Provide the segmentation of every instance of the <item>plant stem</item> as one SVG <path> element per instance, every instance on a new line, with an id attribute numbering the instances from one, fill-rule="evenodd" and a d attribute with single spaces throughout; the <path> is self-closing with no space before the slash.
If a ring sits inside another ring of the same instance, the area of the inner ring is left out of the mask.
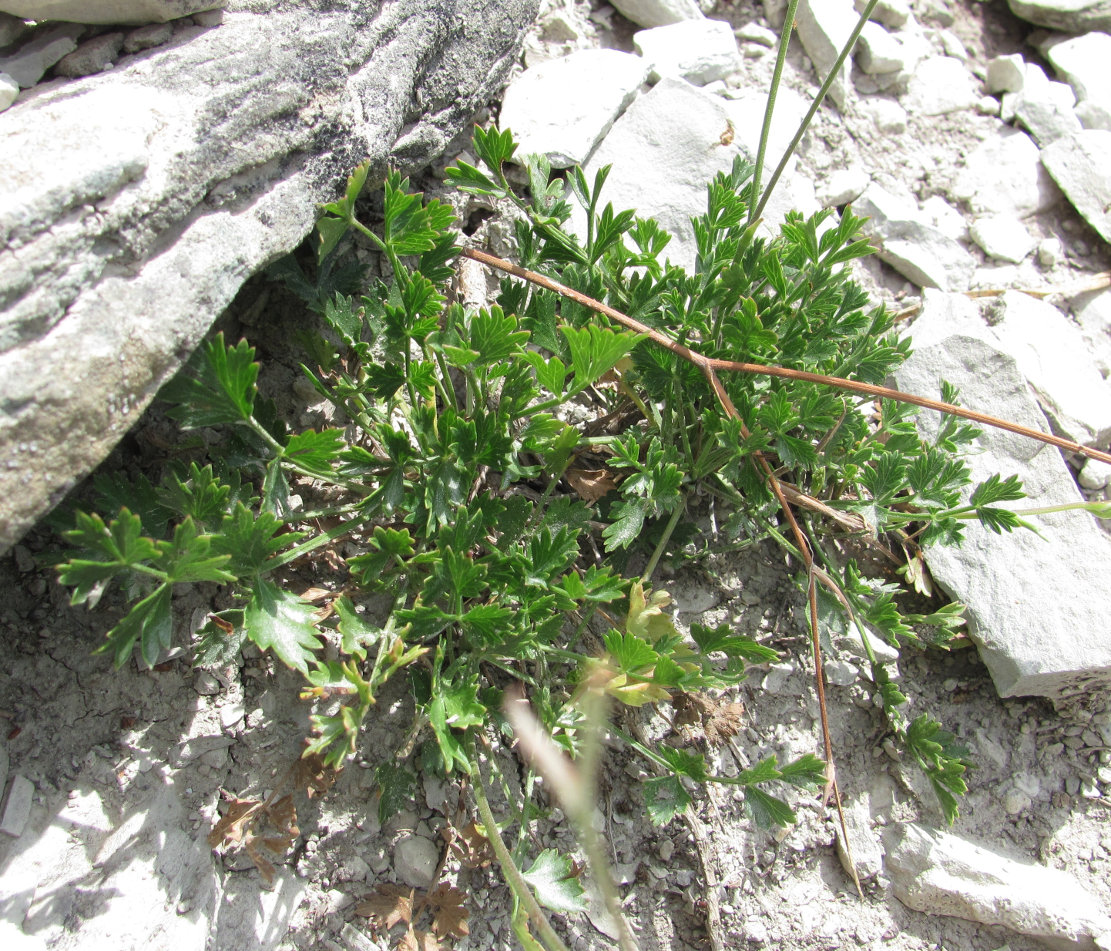
<path id="1" fill-rule="evenodd" d="M 685 497 L 672 513 L 664 528 L 663 534 L 642 574 L 642 579 L 645 584 L 649 581 L 663 554 L 674 530 L 686 507 Z"/>

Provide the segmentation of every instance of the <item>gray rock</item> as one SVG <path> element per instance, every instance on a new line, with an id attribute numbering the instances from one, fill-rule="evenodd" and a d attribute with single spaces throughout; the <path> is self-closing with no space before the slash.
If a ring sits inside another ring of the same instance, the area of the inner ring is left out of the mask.
<path id="1" fill-rule="evenodd" d="M 637 32 L 632 39 L 638 53 L 650 64 L 653 82 L 664 76 L 680 77 L 698 85 L 705 85 L 715 80 L 722 79 L 738 70 L 740 61 L 736 40 L 728 23 L 715 20 L 689 20 Z"/>
<path id="2" fill-rule="evenodd" d="M 81 43 L 78 48 L 61 59 L 55 67 L 55 75 L 74 78 L 85 76 L 100 72 L 112 67 L 116 61 L 123 46 L 124 34 L 119 31 L 100 35 Z"/>
<path id="3" fill-rule="evenodd" d="M 1073 109 L 1076 95 L 1068 84 L 1050 81 L 1041 68 L 1028 62 L 1022 91 L 1003 95 L 1002 115 L 1012 115 L 1031 135 L 1037 144 L 1043 147 L 1059 138 L 1081 131 L 1082 126 Z"/>
<path id="4" fill-rule="evenodd" d="M 823 81 L 832 67 L 840 51 L 852 33 L 858 19 L 851 0 L 801 0 L 796 12 L 796 28 L 807 54 L 815 65 L 819 81 Z M 829 95 L 841 110 L 845 109 L 850 85 L 851 57 L 847 57 L 830 88 Z"/>
<path id="5" fill-rule="evenodd" d="M 880 837 L 873 828 L 868 803 L 863 800 L 859 800 L 844 808 L 845 825 L 849 836 L 849 846 L 852 852 L 852 863 L 845 844 L 843 832 L 839 825 L 837 831 L 836 846 L 838 858 L 847 874 L 852 875 L 854 863 L 856 874 L 863 883 L 876 879 L 883 870 L 883 851 Z"/>
<path id="6" fill-rule="evenodd" d="M 970 237 L 992 258 L 1017 263 L 1023 260 L 1034 249 L 1036 242 L 1020 219 L 1005 215 L 978 217 L 969 228 Z"/>
<path id="7" fill-rule="evenodd" d="M 902 43 L 877 23 L 868 22 L 862 30 L 854 55 L 857 64 L 864 73 L 877 74 L 897 72 L 907 69 L 907 57 Z"/>
<path id="8" fill-rule="evenodd" d="M 107 454 L 191 351 L 247 278 L 300 243 L 314 225 L 318 203 L 332 199 L 351 168 L 369 156 L 378 176 L 389 161 L 410 169 L 431 161 L 493 95 L 518 54 L 523 32 L 535 15 L 538 0 L 494 4 L 463 0 L 451 4 L 399 3 L 382 6 L 347 0 L 324 11 L 297 6 L 255 14 L 244 8 L 215 30 L 185 32 L 182 41 L 106 73 L 19 100 L 3 117 L 5 161 L 0 173 L 0 459 L 0 550 L 5 548 Z"/>
<path id="9" fill-rule="evenodd" d="M 969 632 L 1001 696 L 1030 695 L 1061 697 L 1111 681 L 1111 642 L 1103 635 L 1111 605 L 1111 594 L 1102 579 L 1111 556 L 1111 543 L 1087 512 L 1072 511 L 1035 518 L 1039 534 L 1027 530 L 998 535 L 970 521 L 960 548 L 933 546 L 926 554 L 932 576 L 952 597 L 968 606 Z M 965 296 L 926 291 L 923 311 L 912 327 L 916 353 L 895 375 L 896 385 L 903 390 L 936 399 L 941 379 L 959 386 L 963 405 L 983 409 L 1003 418 L 1046 431 L 1047 424 L 1014 360 L 986 341 L 976 306 Z M 995 473 L 1020 476 L 1028 495 L 1015 508 L 1057 505 L 1081 500 L 1069 471 L 1056 448 L 985 426 L 977 444 L 981 451 L 966 458 L 975 484 Z M 936 425 L 936 414 L 922 412 L 919 426 L 929 433 Z"/>
<path id="10" fill-rule="evenodd" d="M 14 838 L 19 838 L 25 830 L 30 815 L 35 789 L 34 784 L 24 776 L 16 774 L 12 778 L 7 790 L 0 805 L 0 832 Z"/>
<path id="11" fill-rule="evenodd" d="M 822 207 L 840 207 L 854 201 L 868 187 L 870 179 L 865 171 L 858 167 L 835 170 L 826 182 L 822 183 L 816 190 L 817 198 Z"/>
<path id="12" fill-rule="evenodd" d="M 1107 64 L 1111 56 L 1111 35 L 1103 32 L 1092 32 L 1081 36 L 1069 37 L 1053 34 L 1038 45 L 1054 68 L 1058 76 L 1071 86 L 1078 100 L 1074 111 L 1083 126 L 1090 129 L 1111 129 L 1111 84 L 1108 80 Z"/>
<path id="13" fill-rule="evenodd" d="M 36 29 L 24 43 L 0 58 L 0 72 L 9 75 L 22 88 L 29 88 L 39 82 L 47 70 L 77 47 L 77 39 L 85 32 L 85 28 L 74 24 L 53 24 Z"/>
<path id="14" fill-rule="evenodd" d="M 1102 912 L 1099 902 L 1075 878 L 1061 871 L 1018 860 L 984 848 L 959 837 L 912 823 L 900 823 L 889 826 L 884 833 L 885 863 L 896 897 L 910 908 L 932 914 L 954 916 L 989 925 L 996 925 L 1067 948 L 1090 949 L 1111 926 L 1111 920 Z"/>
<path id="15" fill-rule="evenodd" d="M 1090 491 L 1099 491 L 1111 484 L 1111 464 L 1095 459 L 1087 459 L 1078 476 L 1078 482 L 1080 486 Z"/>
<path id="16" fill-rule="evenodd" d="M 737 38 L 744 41 L 768 48 L 774 48 L 778 42 L 778 34 L 754 21 L 740 28 L 736 32 Z"/>
<path id="17" fill-rule="evenodd" d="M 1015 15 L 1034 24 L 1073 33 L 1082 33 L 1092 30 L 1111 30 L 1111 0 L 1008 0 L 1008 4 Z"/>
<path id="18" fill-rule="evenodd" d="M 109 24 L 138 24 L 167 21 L 225 5 L 226 0 L 0 0 L 0 10 L 26 19 L 41 20 L 60 20 L 80 23 Z"/>
<path id="19" fill-rule="evenodd" d="M 979 146 L 968 158 L 965 169 L 958 176 L 951 191 L 953 196 L 967 202 L 974 215 L 1005 214 L 1022 218 L 1048 208 L 1061 196 L 1041 162 L 1038 148 L 1025 132 L 1001 126 L 997 133 Z"/>
<path id="20" fill-rule="evenodd" d="M 123 48 L 127 53 L 133 53 L 162 45 L 172 38 L 175 28 L 170 24 L 150 24 L 131 31 L 125 37 Z"/>
<path id="21" fill-rule="evenodd" d="M 429 839 L 415 834 L 410 834 L 403 837 L 395 846 L 393 861 L 395 873 L 400 880 L 411 887 L 426 888 L 431 886 L 439 862 L 440 854 L 439 847 Z"/>
<path id="22" fill-rule="evenodd" d="M 865 215 L 871 219 L 865 228 L 880 241 L 877 256 L 920 287 L 953 290 L 966 287 L 974 269 L 974 262 L 961 245 L 938 228 L 927 223 L 913 200 L 892 194 L 873 182 L 853 205 L 854 213 Z"/>
<path id="23" fill-rule="evenodd" d="M 20 87 L 17 82 L 5 73 L 0 72 L 0 111 L 3 111 L 10 107 L 18 96 Z"/>
<path id="24" fill-rule="evenodd" d="M 512 130 L 519 144 L 519 154 L 543 154 L 557 168 L 585 163 L 599 142 L 634 98 L 648 74 L 648 63 L 634 55 L 613 50 L 590 49 L 534 66 L 517 77 L 506 90 L 500 116 L 501 128 Z"/>
<path id="25" fill-rule="evenodd" d="M 1041 152 L 1041 162 L 1075 208 L 1106 242 L 1111 242 L 1111 130 L 1083 130 L 1072 135 L 1059 138 Z"/>
<path id="26" fill-rule="evenodd" d="M 612 0 L 612 6 L 628 19 L 639 26 L 650 28 L 666 25 L 692 19 L 700 19 L 703 15 L 696 0 Z"/>
<path id="27" fill-rule="evenodd" d="M 935 56 L 925 59 L 916 66 L 909 80 L 903 106 L 912 114 L 934 116 L 971 108 L 975 105 L 979 97 L 973 78 L 966 65 L 956 58 L 945 56 Z"/>
<path id="28" fill-rule="evenodd" d="M 1078 103 L 1074 110 L 1083 128 L 1087 129 L 1111 131 L 1111 104 L 1094 100 L 1085 100 Z"/>
<path id="29" fill-rule="evenodd" d="M 994 57 L 988 64 L 986 78 L 986 88 L 989 93 L 1020 92 L 1024 85 L 1026 64 L 1020 54 L 1008 54 Z"/>
<path id="30" fill-rule="evenodd" d="M 11 45 L 25 33 L 28 28 L 23 19 L 4 13 L 0 13 L 0 49 Z"/>
<path id="31" fill-rule="evenodd" d="M 1095 364 L 1104 378 L 1111 378 L 1111 290 L 1104 290 L 1094 294 L 1087 294 L 1073 302 L 1074 315 L 1083 335 L 1085 344 L 1085 352 L 1090 354 Z"/>
<path id="32" fill-rule="evenodd" d="M 899 103 L 887 98 L 881 97 L 864 101 L 860 105 L 861 110 L 870 115 L 878 131 L 890 134 L 899 134 L 907 130 L 907 112 Z"/>
<path id="33" fill-rule="evenodd" d="M 871 19 L 890 29 L 898 29 L 904 26 L 910 18 L 911 12 L 909 4 L 904 0 L 880 0 L 871 15 Z M 868 0 L 854 0 L 854 9 L 861 14 L 867 6 Z"/>

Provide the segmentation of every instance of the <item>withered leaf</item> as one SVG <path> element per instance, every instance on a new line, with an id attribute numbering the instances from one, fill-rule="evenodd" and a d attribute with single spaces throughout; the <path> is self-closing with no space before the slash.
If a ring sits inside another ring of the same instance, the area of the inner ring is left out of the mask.
<path id="1" fill-rule="evenodd" d="M 493 859 L 493 852 L 488 839 L 480 832 L 476 823 L 472 822 L 458 830 L 452 830 L 452 836 L 450 840 L 450 851 L 460 862 L 465 867 L 471 869 L 477 869 L 489 866 Z"/>
<path id="2" fill-rule="evenodd" d="M 427 895 L 427 901 L 433 912 L 433 930 L 438 937 L 460 938 L 470 933 L 467 921 L 470 912 L 462 906 L 466 897 L 465 892 L 441 882 Z"/>
<path id="3" fill-rule="evenodd" d="M 416 930 L 410 927 L 409 930 L 397 945 L 397 951 L 442 951 L 442 946 L 432 933 Z"/>
<path id="4" fill-rule="evenodd" d="M 296 810 L 291 795 L 286 795 L 266 807 L 266 814 L 275 828 L 287 832 L 292 837 L 299 835 L 299 830 L 296 824 Z"/>
<path id="5" fill-rule="evenodd" d="M 376 919 L 381 926 L 388 930 L 398 923 L 410 924 L 412 920 L 415 890 L 391 884 L 383 884 L 376 887 L 370 895 L 354 907 L 354 914 Z"/>
<path id="6" fill-rule="evenodd" d="M 322 755 L 314 753 L 299 760 L 295 767 L 292 782 L 298 788 L 305 788 L 308 798 L 326 793 L 336 781 L 339 771 L 325 764 Z"/>
<path id="7" fill-rule="evenodd" d="M 703 727 L 707 741 L 712 745 L 718 745 L 737 735 L 742 728 L 744 707 L 741 702 L 732 702 L 715 710 L 705 722 Z"/>
<path id="8" fill-rule="evenodd" d="M 565 473 L 565 478 L 580 498 L 589 504 L 593 504 L 610 492 L 618 488 L 611 472 L 605 469 L 594 470 L 568 469 Z"/>
<path id="9" fill-rule="evenodd" d="M 239 843 L 243 838 L 245 827 L 263 806 L 261 801 L 253 799 L 243 799 L 231 798 L 227 810 L 207 838 L 208 844 L 214 848 L 218 846 L 225 840 L 231 843 Z"/>
<path id="10" fill-rule="evenodd" d="M 257 868 L 267 884 L 272 884 L 275 873 L 275 867 L 259 846 L 261 839 L 248 832 L 243 841 L 244 848 L 248 856 Z"/>

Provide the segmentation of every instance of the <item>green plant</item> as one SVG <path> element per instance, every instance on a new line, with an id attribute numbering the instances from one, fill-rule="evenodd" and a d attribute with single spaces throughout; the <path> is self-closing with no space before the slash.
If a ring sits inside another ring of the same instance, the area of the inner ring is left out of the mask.
<path id="1" fill-rule="evenodd" d="M 918 436 L 911 407 L 880 386 L 910 351 L 883 308 L 872 308 L 844 265 L 869 251 L 855 216 L 790 215 L 775 240 L 757 235 L 754 169 L 740 161 L 709 185 L 707 211 L 694 221 L 699 260 L 690 274 L 663 259 L 669 238 L 655 222 L 601 204 L 607 169 L 590 181 L 576 168 L 564 182 L 539 158 L 525 159 L 530 188 L 519 195 L 503 173 L 516 148 L 508 132 L 477 130 L 473 147 L 483 167 L 460 164 L 449 173 L 456 188 L 516 206 L 519 266 L 458 248 L 451 207 L 415 195 L 396 172 L 386 176 L 380 235 L 355 217 L 368 167 L 357 168 L 342 199 L 326 206 L 319 228 L 324 285 L 338 275 L 336 248 L 352 229 L 381 252 L 389 274 L 361 297 L 299 284 L 323 319 L 305 375 L 339 414 L 345 428 L 290 433 L 258 396 L 253 348 L 214 338 L 162 394 L 184 429 L 221 427 L 225 440 L 186 467 L 171 467 L 158 485 L 99 482 L 101 515 L 79 511 L 60 576 L 76 603 L 94 604 L 107 583 L 118 582 L 132 605 L 101 647 L 121 666 L 137 647 L 150 664 L 171 644 L 173 585 L 210 581 L 227 586 L 236 603 L 199 632 L 198 661 L 216 662 L 251 642 L 305 675 L 304 697 L 317 703 L 308 754 L 337 769 L 358 747 L 360 729 L 387 679 L 405 671 L 417 712 L 401 757 L 376 764 L 383 817 L 405 802 L 420 768 L 470 777 L 488 834 L 524 911 L 514 917 L 522 943 L 532 940 L 524 919 L 546 934 L 530 890 L 557 911 L 577 906 L 582 896 L 567 858 L 544 852 L 522 873 L 529 844 L 523 834 L 508 848 L 489 808 L 477 744 L 509 729 L 501 712 L 508 685 L 526 684 L 533 715 L 559 751 L 580 758 L 598 721 L 583 712 L 601 696 L 629 708 L 726 687 L 743 680 L 746 664 L 775 660 L 774 649 L 727 629 L 694 624 L 684 637 L 666 613 L 667 593 L 649 586 L 660 559 L 698 557 L 708 541 L 696 531 L 696 516 L 714 506 L 718 545 L 773 540 L 795 557 L 809 609 L 816 658 L 821 635 L 852 625 L 892 642 L 944 645 L 961 622 L 958 607 L 917 614 L 899 606 L 903 586 L 868 576 L 866 560 L 834 550 L 837 537 L 890 555 L 913 576 L 919 544 L 958 544 L 967 518 L 1004 532 L 1021 524 L 1002 504 L 1022 497 L 1016 479 L 989 478 L 962 501 L 970 477 L 958 454 L 976 435 L 971 423 L 952 416 L 929 441 Z M 611 729 L 658 772 L 644 787 L 652 821 L 665 824 L 688 807 L 693 787 L 712 781 L 739 786 L 753 820 L 771 826 L 795 818 L 776 790 L 833 782 L 819 758 L 766 759 L 733 777 L 713 775 L 700 752 L 638 739 L 616 721 Z M 950 821 L 965 786 L 966 755 L 932 717 L 905 718 L 905 698 L 873 655 L 872 676 L 896 737 L 926 772 Z M 358 551 L 323 615 L 282 584 L 286 566 L 343 540 Z M 473 313 L 447 299 L 453 259 L 462 252 L 508 271 L 497 305 Z M 567 186 L 588 213 L 584 241 L 569 236 Z M 538 806 L 529 799 L 514 805 L 513 824 L 523 831 Z M 343 499 L 298 508 L 293 489 L 310 499 L 335 490 Z M 844 386 L 882 395 L 874 407 Z"/>

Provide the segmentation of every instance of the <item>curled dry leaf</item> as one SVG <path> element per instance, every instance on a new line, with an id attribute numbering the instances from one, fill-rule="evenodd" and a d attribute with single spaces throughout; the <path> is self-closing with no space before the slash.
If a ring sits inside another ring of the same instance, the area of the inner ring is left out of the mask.
<path id="1" fill-rule="evenodd" d="M 583 501 L 593 504 L 603 497 L 609 492 L 617 490 L 618 486 L 609 470 L 603 469 L 594 470 L 568 469 L 565 473 L 566 480 Z"/>

